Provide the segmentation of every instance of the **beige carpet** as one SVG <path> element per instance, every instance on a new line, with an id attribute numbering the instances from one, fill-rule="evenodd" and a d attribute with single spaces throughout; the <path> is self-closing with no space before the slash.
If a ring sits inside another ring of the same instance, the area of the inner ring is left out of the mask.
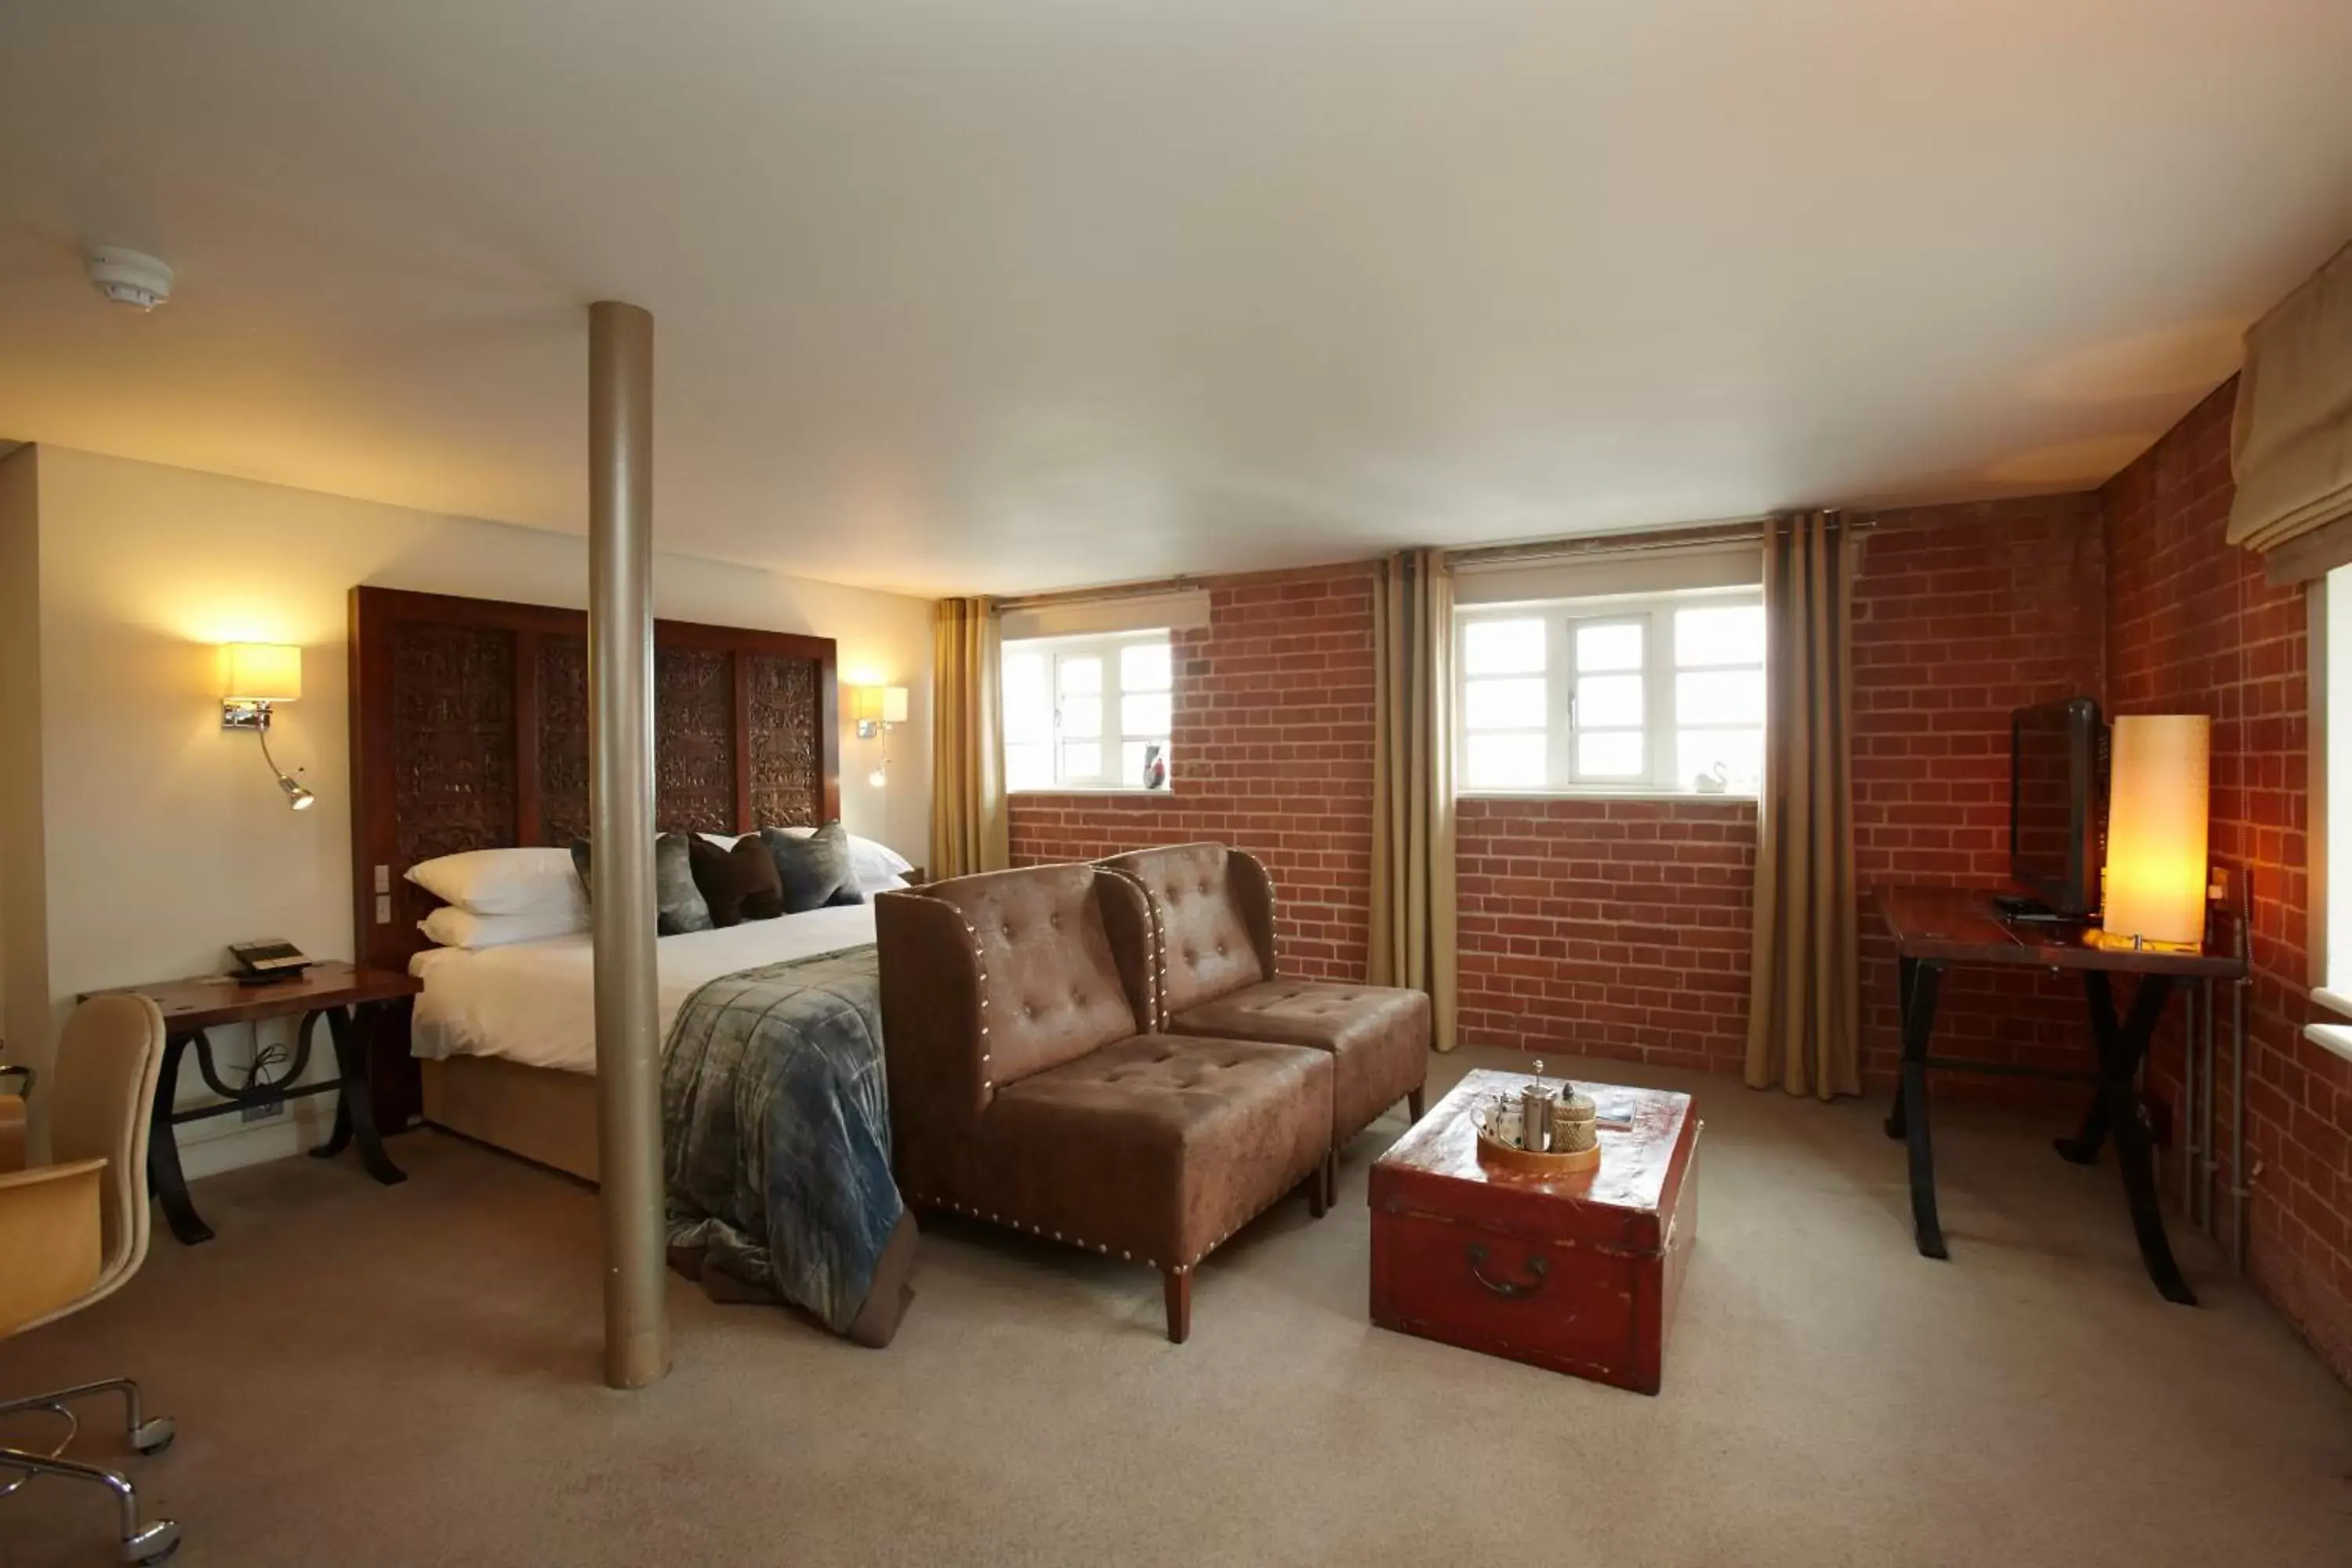
<path id="1" fill-rule="evenodd" d="M 2114 1173 L 2063 1165 L 2036 1129 L 1947 1117 L 1939 1127 L 1952 1262 L 1927 1263 L 1910 1248 L 1899 1151 L 1877 1133 L 1881 1106 L 1821 1107 L 1708 1080 L 1611 1067 L 1602 1074 L 1696 1089 L 1707 1123 L 1702 1229 L 1660 1398 L 1649 1399 L 1372 1329 L 1365 1319 L 1366 1164 L 1397 1126 L 1376 1127 L 1346 1161 L 1341 1208 L 1318 1224 L 1289 1202 L 1203 1268 L 1190 1345 L 1166 1344 L 1156 1275 L 961 1226 L 929 1233 L 912 1314 L 893 1349 L 860 1352 L 772 1309 L 714 1306 L 674 1281 L 677 1373 L 655 1390 L 621 1395 L 600 1387 L 595 1206 L 584 1188 L 429 1132 L 397 1141 L 411 1183 L 379 1190 L 350 1165 L 293 1160 L 201 1183 L 196 1194 L 221 1239 L 191 1250 L 165 1237 L 125 1294 L 77 1319 L 0 1347 L 0 1390 L 129 1371 L 182 1426 L 174 1450 L 131 1467 L 154 1504 L 184 1522 L 188 1565 L 1087 1563 L 1744 1564 L 2331 1564 L 2352 1563 L 2352 1399 L 2196 1237 L 2180 1244 L 2204 1310 L 2166 1306 L 2139 1273 Z M 48 1479 L 0 1504 L 0 1561 L 13 1568 L 110 1562 L 110 1511 L 94 1491 Z"/>

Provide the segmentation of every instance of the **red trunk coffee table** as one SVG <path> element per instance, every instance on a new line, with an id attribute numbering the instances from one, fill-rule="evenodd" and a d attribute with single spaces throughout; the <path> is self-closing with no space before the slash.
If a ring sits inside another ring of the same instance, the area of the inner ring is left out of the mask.
<path id="1" fill-rule="evenodd" d="M 1649 1394 L 1660 1388 L 1664 1343 L 1696 1227 L 1697 1121 L 1687 1094 L 1584 1084 L 1601 1110 L 1601 1163 L 1591 1173 L 1549 1180 L 1489 1168 L 1479 1161 L 1471 1112 L 1500 1093 L 1517 1097 L 1528 1075 L 1475 1069 L 1374 1163 L 1370 1173 L 1371 1239 L 1370 1315 L 1380 1326 Z M 1611 1125 L 1612 1110 L 1630 1125 Z"/>

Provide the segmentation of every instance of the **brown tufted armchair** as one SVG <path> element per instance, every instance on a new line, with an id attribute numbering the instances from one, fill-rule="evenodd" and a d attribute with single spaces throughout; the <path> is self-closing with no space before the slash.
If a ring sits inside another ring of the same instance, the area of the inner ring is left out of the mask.
<path id="1" fill-rule="evenodd" d="M 1158 979 L 1147 959 L 1150 914 L 1142 890 L 1128 879 L 1080 864 L 971 875 L 875 899 L 895 1173 L 910 1207 L 943 1208 L 1161 1269 L 1170 1339 L 1181 1344 L 1189 1333 L 1192 1273 L 1209 1251 L 1303 1181 L 1317 1215 L 1328 1205 L 1332 1061 L 1326 1053 L 1265 1042 L 1176 1040 L 1154 1032 Z"/>
<path id="2" fill-rule="evenodd" d="M 1281 978 L 1276 972 L 1274 888 L 1257 858 L 1221 844 L 1197 843 L 1128 853 L 1099 862 L 1136 879 L 1151 895 L 1157 931 L 1160 1011 L 1158 1026 L 1172 1035 L 1257 1040 L 1312 1047 L 1333 1057 L 1335 1146 L 1353 1138 L 1401 1098 L 1415 1121 L 1423 1113 L 1427 1059 L 1432 1042 L 1432 1008 L 1427 994 L 1412 990 Z"/>

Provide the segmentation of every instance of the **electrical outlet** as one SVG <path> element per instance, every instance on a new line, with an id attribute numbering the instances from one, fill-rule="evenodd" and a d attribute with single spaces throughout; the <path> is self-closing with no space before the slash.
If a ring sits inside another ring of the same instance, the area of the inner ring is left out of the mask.
<path id="1" fill-rule="evenodd" d="M 247 1123 L 271 1119 L 282 1115 L 287 1108 L 283 1100 L 268 1103 L 243 1107 L 240 1111 L 241 1121 Z"/>

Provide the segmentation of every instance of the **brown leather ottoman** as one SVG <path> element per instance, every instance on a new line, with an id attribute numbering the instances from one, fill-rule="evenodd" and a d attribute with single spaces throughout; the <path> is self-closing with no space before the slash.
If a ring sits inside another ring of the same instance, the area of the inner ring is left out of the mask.
<path id="1" fill-rule="evenodd" d="M 1001 1088 L 979 1128 L 982 1197 L 1054 1238 L 1185 1273 L 1244 1224 L 1317 1172 L 1329 1147 L 1329 1058 L 1318 1051 L 1261 1043 L 1186 1040 L 1146 1034 L 1106 1045 L 1087 1056 Z"/>
<path id="2" fill-rule="evenodd" d="M 1400 1099 L 1408 1099 L 1414 1118 L 1419 1116 L 1432 1027 L 1430 997 L 1418 991 L 1297 980 L 1277 980 L 1249 986 L 1173 1016 L 1165 1026 L 1171 1035 L 1263 1041 L 1312 1048 L 1330 1054 L 1334 1067 L 1333 1129 L 1336 1142 L 1361 1131 Z"/>

